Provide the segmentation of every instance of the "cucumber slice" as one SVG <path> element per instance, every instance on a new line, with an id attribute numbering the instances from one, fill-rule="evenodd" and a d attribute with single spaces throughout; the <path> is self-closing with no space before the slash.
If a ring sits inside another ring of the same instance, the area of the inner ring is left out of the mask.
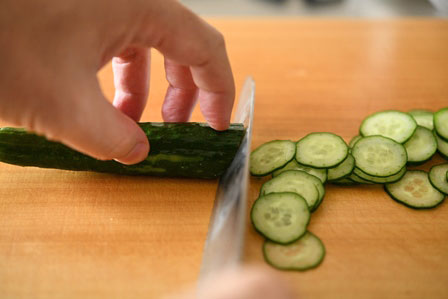
<path id="1" fill-rule="evenodd" d="M 311 178 L 309 178 L 313 183 L 318 191 L 319 195 L 319 197 L 317 203 L 311 208 L 311 212 L 314 212 L 319 206 L 323 200 L 323 199 L 325 195 L 325 189 L 323 184 L 321 180 L 319 179 L 315 179 L 312 175 Z"/>
<path id="2" fill-rule="evenodd" d="M 442 156 L 446 159 L 448 160 L 448 142 L 447 142 L 440 137 L 437 133 L 433 131 L 435 137 L 437 141 L 437 147 L 438 151 L 440 154 Z"/>
<path id="3" fill-rule="evenodd" d="M 418 125 L 426 128 L 430 130 L 433 130 L 434 126 L 433 117 L 433 112 L 426 110 L 416 109 L 408 112 L 414 119 L 417 123 Z"/>
<path id="4" fill-rule="evenodd" d="M 266 261 L 275 268 L 283 270 L 297 270 L 302 271 L 317 267 L 323 260 L 325 255 L 325 248 L 321 240 L 316 236 L 310 232 L 308 232 L 298 240 L 288 245 L 280 245 L 267 240 L 263 246 L 263 253 Z"/>
<path id="5" fill-rule="evenodd" d="M 344 178 L 337 180 L 331 182 L 332 184 L 344 186 L 351 186 L 358 185 L 359 183 L 352 180 L 351 178 L 347 177 L 348 178 Z"/>
<path id="6" fill-rule="evenodd" d="M 250 156 L 250 171 L 252 175 L 257 176 L 263 176 L 268 174 L 286 165 L 290 161 L 294 158 L 296 147 L 294 142 L 287 140 L 275 140 L 263 144 L 253 151 Z"/>
<path id="7" fill-rule="evenodd" d="M 297 142 L 296 159 L 301 164 L 317 168 L 331 168 L 341 163 L 348 156 L 348 147 L 342 138 L 334 134 L 324 132 L 322 133 L 312 133 L 306 136 Z"/>
<path id="8" fill-rule="evenodd" d="M 369 185 L 376 184 L 372 182 L 364 179 L 360 177 L 353 172 L 352 173 L 349 177 L 349 179 L 359 184 L 367 184 Z"/>
<path id="9" fill-rule="evenodd" d="M 256 230 L 268 239 L 278 243 L 285 244 L 290 243 L 298 239 L 305 234 L 310 218 L 310 213 L 305 199 L 296 193 L 272 193 L 259 197 L 254 203 L 251 212 L 251 220 Z"/>
<path id="10" fill-rule="evenodd" d="M 437 165 L 436 165 L 431 168 L 429 174 L 429 179 L 431 183 L 436 189 L 445 194 L 448 195 L 448 167 L 448 163 Z"/>
<path id="11" fill-rule="evenodd" d="M 407 170 L 407 169 L 408 168 L 404 167 L 397 174 L 387 177 L 381 177 L 371 176 L 367 174 L 356 168 L 354 170 L 354 174 L 360 178 L 367 181 L 378 184 L 382 184 L 395 182 L 399 180 L 403 177 Z"/>
<path id="12" fill-rule="evenodd" d="M 363 137 L 361 135 L 357 135 L 355 136 L 350 140 L 349 144 L 349 148 L 353 148 L 354 144 Z"/>
<path id="13" fill-rule="evenodd" d="M 328 180 L 332 181 L 341 179 L 350 175 L 352 172 L 355 166 L 355 161 L 352 155 L 348 154 L 347 158 L 340 164 L 337 166 L 333 168 L 328 169 Z"/>
<path id="14" fill-rule="evenodd" d="M 303 197 L 306 201 L 311 211 L 319 200 L 320 196 L 319 191 L 316 186 L 316 180 L 321 184 L 319 179 L 303 171 L 295 170 L 290 170 L 284 172 L 268 181 L 263 184 L 261 188 L 260 195 L 264 195 L 272 193 L 291 192 L 296 193 Z"/>
<path id="15" fill-rule="evenodd" d="M 448 108 L 443 108 L 435 113 L 434 116 L 434 127 L 437 133 L 440 137 L 446 141 L 448 141 Z"/>
<path id="16" fill-rule="evenodd" d="M 424 127 L 418 126 L 414 134 L 404 145 L 407 152 L 408 159 L 408 163 L 422 163 L 428 160 L 434 155 L 437 150 L 437 142 L 432 132 L 428 129 Z"/>
<path id="17" fill-rule="evenodd" d="M 301 170 L 306 172 L 320 179 L 322 183 L 325 183 L 327 179 L 327 170 L 325 169 L 321 169 L 310 167 L 303 165 L 300 164 L 294 159 L 284 166 L 284 167 L 273 172 L 273 177 L 278 176 L 279 174 L 284 172 L 288 170 Z"/>
<path id="18" fill-rule="evenodd" d="M 417 127 L 417 123 L 409 114 L 398 111 L 390 110 L 388 111 L 383 111 L 375 113 L 367 117 L 362 123 L 360 129 L 360 134 L 363 136 L 368 136 L 379 135 L 393 139 L 399 143 L 403 143 L 407 141 L 413 134 Z"/>
<path id="19" fill-rule="evenodd" d="M 361 139 L 357 142 L 352 150 L 352 154 L 356 162 L 356 166 L 365 173 L 372 176 L 384 177 L 388 177 L 398 173 L 406 164 L 407 160 L 407 155 L 404 146 L 391 139 L 381 136 L 369 136 Z"/>
<path id="20" fill-rule="evenodd" d="M 386 184 L 385 187 L 386 192 L 396 201 L 409 207 L 417 209 L 423 209 L 432 208 L 438 205 L 444 200 L 445 196 L 431 185 L 430 181 L 426 172 L 419 170 L 411 170 L 406 172 L 406 173 L 400 181 L 394 183 Z"/>

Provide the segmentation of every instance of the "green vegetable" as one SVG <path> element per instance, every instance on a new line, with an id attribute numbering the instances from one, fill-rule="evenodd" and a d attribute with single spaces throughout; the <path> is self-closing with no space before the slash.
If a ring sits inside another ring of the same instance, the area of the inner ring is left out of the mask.
<path id="1" fill-rule="evenodd" d="M 394 140 L 399 143 L 403 143 L 407 141 L 414 133 L 417 127 L 417 123 L 411 115 L 398 111 L 390 110 L 388 111 L 383 111 L 375 113 L 369 116 L 365 119 L 363 121 L 360 128 L 360 132 L 362 136 L 372 136 L 379 135 L 390 138 Z"/>
<path id="2" fill-rule="evenodd" d="M 286 244 L 293 242 L 297 240 L 306 233 L 310 218 L 310 212 L 307 203 L 304 198 L 296 193 L 284 192 L 282 193 L 272 193 L 260 196 L 253 204 L 251 212 L 251 220 L 256 230 L 265 237 L 270 240 L 277 243 Z"/>
<path id="3" fill-rule="evenodd" d="M 415 209 L 422 209 L 433 208 L 442 203 L 446 196 L 432 186 L 426 172 L 419 170 L 411 170 L 406 172 L 402 179 L 397 182 L 388 184 L 385 185 L 385 190 L 391 197 L 393 199 L 402 204 Z"/>
<path id="4" fill-rule="evenodd" d="M 293 159 L 296 151 L 296 146 L 294 142 L 287 140 L 274 140 L 261 145 L 251 153 L 250 158 L 250 174 L 257 176 L 263 176 L 269 174 L 273 172 L 277 169 L 284 167 L 287 163 Z"/>
<path id="5" fill-rule="evenodd" d="M 46 138 L 17 128 L 0 128 L 0 161 L 21 166 L 33 166 L 45 168 L 53 168 L 70 170 L 103 172 L 127 175 L 145 175 L 194 178 L 215 178 L 221 176 L 233 159 L 245 133 L 243 124 L 232 124 L 228 131 L 216 131 L 202 123 L 139 123 L 141 127 L 148 137 L 151 147 L 148 157 L 143 161 L 134 165 L 126 165 L 113 161 L 101 161 L 78 152 L 60 143 L 47 140 Z"/>
<path id="6" fill-rule="evenodd" d="M 299 240 L 287 245 L 278 244 L 272 241 L 266 240 L 263 246 L 263 254 L 266 261 L 274 267 L 283 270 L 295 270 L 302 271 L 311 269 L 316 267 L 323 261 L 325 254 L 325 248 L 321 240 L 316 236 L 310 232 L 306 232 Z"/>

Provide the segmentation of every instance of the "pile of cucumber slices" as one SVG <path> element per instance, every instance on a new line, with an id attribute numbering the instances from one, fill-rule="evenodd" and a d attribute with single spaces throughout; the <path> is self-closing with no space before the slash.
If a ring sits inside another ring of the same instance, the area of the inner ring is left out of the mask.
<path id="1" fill-rule="evenodd" d="M 360 126 L 360 135 L 354 137 L 348 144 L 340 137 L 332 133 L 322 132 L 309 134 L 296 142 L 285 140 L 275 140 L 262 144 L 251 153 L 250 162 L 250 173 L 255 176 L 273 176 L 263 184 L 259 196 L 254 203 L 251 210 L 251 220 L 256 230 L 266 239 L 263 246 L 263 252 L 266 262 L 279 269 L 302 271 L 317 267 L 325 257 L 325 247 L 319 238 L 307 230 L 311 215 L 321 204 L 325 194 L 324 183 L 329 182 L 341 185 L 374 184 L 384 184 L 384 189 L 394 200 L 411 208 L 420 209 L 433 208 L 442 203 L 448 193 L 448 163 L 433 166 L 428 173 L 421 170 L 408 170 L 407 166 L 422 164 L 430 160 L 437 151 L 448 161 L 448 107 L 434 113 L 426 110 L 412 110 L 407 113 L 393 110 L 377 112 L 367 117 Z"/>

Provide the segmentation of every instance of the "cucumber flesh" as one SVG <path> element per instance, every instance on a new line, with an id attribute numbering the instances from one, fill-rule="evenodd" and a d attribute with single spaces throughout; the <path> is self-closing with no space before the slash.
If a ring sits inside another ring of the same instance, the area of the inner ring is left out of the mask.
<path id="1" fill-rule="evenodd" d="M 426 110 L 415 109 L 408 112 L 414 119 L 417 123 L 418 125 L 426 128 L 432 131 L 434 127 L 433 116 L 434 118 L 433 112 Z"/>
<path id="2" fill-rule="evenodd" d="M 259 176 L 263 176 L 271 173 L 277 169 L 281 168 L 294 158 L 296 147 L 294 142 L 287 140 L 275 140 L 263 144 L 253 151 L 250 156 L 250 171 L 252 175 Z"/>
<path id="3" fill-rule="evenodd" d="M 434 155 L 437 150 L 437 142 L 431 130 L 424 127 L 418 126 L 414 134 L 404 145 L 405 146 L 408 158 L 408 163 L 421 163 L 426 161 L 430 159 Z"/>
<path id="4" fill-rule="evenodd" d="M 279 174 L 284 172 L 288 170 L 301 170 L 306 172 L 320 179 L 322 183 L 325 183 L 327 179 L 327 170 L 325 169 L 320 169 L 307 166 L 299 164 L 294 158 L 292 161 L 291 161 L 282 168 L 277 170 L 273 172 L 273 177 L 278 176 Z"/>
<path id="5" fill-rule="evenodd" d="M 352 155 L 354 156 L 356 163 L 356 167 L 368 175 L 382 177 L 388 177 L 397 173 L 407 164 L 407 156 L 405 148 L 399 143 L 391 139 L 381 136 L 369 136 L 361 139 L 356 143 L 352 151 Z"/>
<path id="6" fill-rule="evenodd" d="M 333 168 L 328 169 L 328 180 L 331 181 L 338 180 L 348 176 L 351 174 L 355 166 L 355 161 L 352 155 L 348 154 L 347 158 L 340 164 L 337 166 Z"/>
<path id="7" fill-rule="evenodd" d="M 399 143 L 403 143 L 407 141 L 413 134 L 416 129 L 417 125 L 416 121 L 409 114 L 398 111 L 391 110 L 389 111 L 383 111 L 375 113 L 367 117 L 362 123 L 360 128 L 360 132 L 362 136 L 370 136 L 379 135 L 390 138 L 394 140 Z"/>
<path id="8" fill-rule="evenodd" d="M 342 138 L 334 134 L 325 132 L 321 133 L 312 133 L 306 136 L 297 142 L 296 159 L 301 164 L 317 168 L 329 168 L 334 167 L 344 161 L 348 154 L 348 147 Z"/>
<path id="9" fill-rule="evenodd" d="M 350 140 L 349 145 L 348 145 L 350 149 L 353 148 L 354 144 L 363 137 L 361 135 L 357 135 L 355 136 Z"/>
<path id="10" fill-rule="evenodd" d="M 419 209 L 433 208 L 439 204 L 445 199 L 445 195 L 432 186 L 426 172 L 419 170 L 411 170 L 406 172 L 406 173 L 400 181 L 394 183 L 386 184 L 385 187 L 386 192 L 395 200 L 400 203 L 412 208 Z"/>
<path id="11" fill-rule="evenodd" d="M 320 198 L 320 193 L 316 186 L 316 180 L 322 185 L 319 179 L 303 171 L 295 170 L 290 170 L 284 172 L 268 181 L 264 183 L 259 194 L 264 195 L 272 193 L 292 192 L 299 195 L 305 199 L 311 211 L 318 202 Z"/>
<path id="12" fill-rule="evenodd" d="M 434 114 L 434 127 L 437 133 L 440 137 L 446 141 L 448 141 L 448 108 L 445 108 L 438 111 Z"/>
<path id="13" fill-rule="evenodd" d="M 444 158 L 448 160 L 448 142 L 447 142 L 440 137 L 436 132 L 433 132 L 435 137 L 437 141 L 437 147 L 438 151 Z"/>
<path id="14" fill-rule="evenodd" d="M 437 165 L 436 165 L 431 168 L 429 172 L 429 179 L 431 183 L 436 189 L 445 194 L 448 195 L 448 183 L 447 179 L 448 173 L 448 163 Z"/>
<path id="15" fill-rule="evenodd" d="M 319 206 L 323 200 L 323 199 L 325 195 L 325 189 L 323 184 L 321 180 L 311 175 L 312 176 L 308 177 L 307 178 L 312 181 L 318 191 L 319 196 L 318 199 L 318 200 L 315 205 L 311 208 L 311 212 L 314 212 Z"/>
<path id="16" fill-rule="evenodd" d="M 325 255 L 325 248 L 321 240 L 316 236 L 310 232 L 307 232 L 306 234 L 296 241 L 290 244 L 286 245 L 277 244 L 267 240 L 263 246 L 263 253 L 266 261 L 275 268 L 285 270 L 297 270 L 302 271 L 317 267 L 323 260 Z"/>
<path id="17" fill-rule="evenodd" d="M 370 185 L 375 184 L 375 183 L 368 180 L 366 180 L 360 177 L 354 172 L 352 172 L 352 173 L 349 177 L 349 179 L 359 184 L 366 184 Z"/>
<path id="18" fill-rule="evenodd" d="M 290 243 L 298 239 L 305 234 L 310 218 L 310 213 L 305 199 L 296 193 L 273 193 L 261 196 L 253 204 L 251 212 L 251 220 L 256 230 L 268 239 L 274 242 L 285 244 Z"/>
<path id="19" fill-rule="evenodd" d="M 332 184 L 344 186 L 351 186 L 358 185 L 359 183 L 354 181 L 349 177 L 345 178 L 344 178 L 337 180 L 331 182 Z"/>
<path id="20" fill-rule="evenodd" d="M 403 177 L 407 170 L 407 169 L 408 168 L 404 167 L 397 174 L 387 177 L 381 177 L 371 176 L 367 174 L 356 168 L 354 170 L 354 174 L 358 177 L 362 179 L 373 183 L 380 184 L 390 183 L 395 182 L 399 180 Z"/>

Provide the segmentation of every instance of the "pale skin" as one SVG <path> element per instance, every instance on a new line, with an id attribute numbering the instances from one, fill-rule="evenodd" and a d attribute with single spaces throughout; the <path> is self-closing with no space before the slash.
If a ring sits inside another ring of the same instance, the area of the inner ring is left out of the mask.
<path id="1" fill-rule="evenodd" d="M 222 34 L 174 0 L 97 0 L 87 1 L 65 0 L 3 0 L 0 11 L 0 118 L 11 124 L 23 127 L 65 144 L 79 151 L 102 160 L 114 159 L 127 165 L 141 162 L 148 154 L 150 146 L 146 136 L 137 124 L 145 107 L 149 91 L 149 80 L 150 50 L 155 49 L 164 56 L 166 76 L 169 85 L 162 108 L 163 120 L 171 122 L 182 122 L 188 120 L 197 100 L 203 115 L 210 126 L 218 131 L 228 129 L 235 94 L 234 81 Z M 293 298 L 278 275 L 265 269 L 246 268 L 224 273 L 213 279 L 198 297 L 194 291 L 176 298 L 245 298 Z M 112 104 L 106 100 L 100 89 L 97 78 L 97 71 L 111 60 L 114 74 L 115 96 Z"/>
<path id="2" fill-rule="evenodd" d="M 103 160 L 115 159 L 126 164 L 138 163 L 147 156 L 149 145 L 145 135 L 136 124 L 145 108 L 149 87 L 150 49 L 158 50 L 164 55 L 166 74 L 169 84 L 162 110 L 164 121 L 187 121 L 197 100 L 207 122 L 216 130 L 224 130 L 228 128 L 235 92 L 233 78 L 222 34 L 175 1 L 157 0 L 146 1 L 132 0 L 59 1 L 55 0 L 4 0 L 0 13 L 0 99 L 0 117 L 12 124 L 25 127 L 49 138 L 60 141 L 82 152 Z M 113 106 L 105 100 L 96 77 L 97 71 L 112 59 L 116 90 Z"/>

